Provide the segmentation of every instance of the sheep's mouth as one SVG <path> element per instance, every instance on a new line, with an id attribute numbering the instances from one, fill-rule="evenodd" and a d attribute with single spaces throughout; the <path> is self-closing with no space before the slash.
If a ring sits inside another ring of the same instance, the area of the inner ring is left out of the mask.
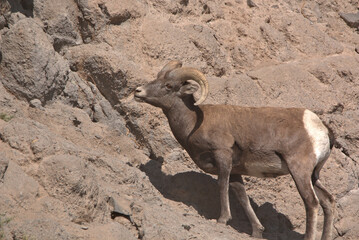
<path id="1" fill-rule="evenodd" d="M 134 95 L 134 97 L 135 101 L 140 102 L 144 102 L 144 97 L 142 97 Z"/>

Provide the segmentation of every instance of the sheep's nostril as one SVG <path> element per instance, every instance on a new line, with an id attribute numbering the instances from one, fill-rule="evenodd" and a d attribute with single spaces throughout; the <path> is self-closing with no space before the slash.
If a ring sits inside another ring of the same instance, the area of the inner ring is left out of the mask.
<path id="1" fill-rule="evenodd" d="M 139 93 L 143 90 L 139 87 L 137 88 L 136 88 L 135 92 L 138 93 Z"/>

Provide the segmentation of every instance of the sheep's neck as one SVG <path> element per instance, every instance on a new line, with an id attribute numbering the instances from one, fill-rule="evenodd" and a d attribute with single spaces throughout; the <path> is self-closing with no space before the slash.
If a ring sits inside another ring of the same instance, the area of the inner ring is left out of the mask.
<path id="1" fill-rule="evenodd" d="M 192 95 L 182 99 L 181 99 L 174 104 L 169 110 L 164 112 L 168 119 L 172 132 L 179 143 L 186 149 L 188 149 L 187 144 L 188 137 L 194 132 L 195 128 L 197 128 L 198 122 L 201 119 L 202 113 L 199 107 L 194 105 L 195 101 Z"/>

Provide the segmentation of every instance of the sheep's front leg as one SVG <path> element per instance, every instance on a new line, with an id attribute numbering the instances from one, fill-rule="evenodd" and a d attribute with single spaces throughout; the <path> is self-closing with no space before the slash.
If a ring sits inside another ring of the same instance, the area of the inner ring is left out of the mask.
<path id="1" fill-rule="evenodd" d="M 219 223 L 223 223 L 225 224 L 231 219 L 231 215 L 229 201 L 229 180 L 230 174 L 232 167 L 232 152 L 229 150 L 216 150 L 214 154 L 216 166 L 218 167 L 218 182 L 219 186 L 220 200 L 221 210 L 219 219 L 217 220 Z"/>

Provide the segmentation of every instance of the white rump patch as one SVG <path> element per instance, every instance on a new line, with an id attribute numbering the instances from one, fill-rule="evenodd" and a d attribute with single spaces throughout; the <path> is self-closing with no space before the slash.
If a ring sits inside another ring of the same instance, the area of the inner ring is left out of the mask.
<path id="1" fill-rule="evenodd" d="M 308 110 L 306 110 L 305 109 L 303 118 L 304 126 L 311 140 L 316 158 L 316 163 L 317 163 L 327 158 L 330 152 L 330 141 L 328 135 L 328 130 L 316 114 Z"/>

